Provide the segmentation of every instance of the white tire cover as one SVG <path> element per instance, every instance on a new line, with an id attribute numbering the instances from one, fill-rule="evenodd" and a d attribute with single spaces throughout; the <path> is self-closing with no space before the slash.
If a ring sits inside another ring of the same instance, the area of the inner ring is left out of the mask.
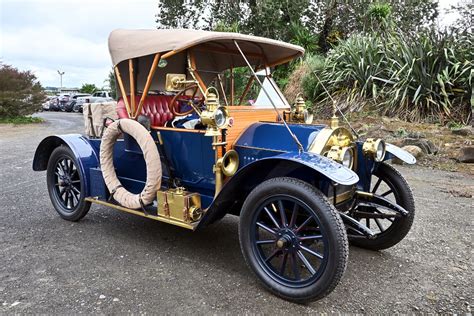
<path id="1" fill-rule="evenodd" d="M 129 119 L 120 119 L 109 125 L 104 134 L 101 142 L 100 151 L 100 161 L 103 178 L 108 189 L 118 203 L 123 206 L 132 209 L 138 209 L 145 205 L 152 203 L 161 185 L 162 172 L 160 158 L 156 145 L 152 137 L 145 127 L 136 121 Z M 133 194 L 123 188 L 116 174 L 113 162 L 113 148 L 116 141 L 123 132 L 128 134 L 136 140 L 143 153 L 146 164 L 147 177 L 145 186 L 143 190 L 140 194 Z"/>

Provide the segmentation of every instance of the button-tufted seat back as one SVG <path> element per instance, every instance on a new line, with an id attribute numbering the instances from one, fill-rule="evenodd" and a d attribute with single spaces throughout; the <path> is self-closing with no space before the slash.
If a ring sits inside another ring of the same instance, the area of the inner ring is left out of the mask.
<path id="1" fill-rule="evenodd" d="M 152 127 L 160 127 L 164 126 L 167 121 L 171 120 L 175 117 L 170 110 L 171 105 L 170 103 L 173 97 L 174 96 L 156 95 L 148 95 L 145 100 L 141 112 L 141 114 L 146 116 L 150 118 Z M 117 113 L 119 118 L 129 118 L 124 102 L 122 98 L 120 98 L 117 104 Z M 138 108 L 139 102 L 141 96 L 136 96 L 136 100 L 135 103 Z M 128 97 L 130 101 L 130 96 L 128 96 Z"/>

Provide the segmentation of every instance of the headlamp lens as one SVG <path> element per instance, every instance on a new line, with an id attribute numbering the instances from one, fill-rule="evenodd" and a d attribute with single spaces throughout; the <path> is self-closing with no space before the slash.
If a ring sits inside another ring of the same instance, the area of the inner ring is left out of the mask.
<path id="1" fill-rule="evenodd" d="M 215 113 L 214 117 L 215 121 L 217 127 L 221 127 L 225 125 L 227 117 L 226 118 L 226 113 L 223 109 L 219 108 L 215 111 Z"/>
<path id="2" fill-rule="evenodd" d="M 342 161 L 342 165 L 348 168 L 352 168 L 353 162 L 353 153 L 351 149 L 347 148 L 348 149 L 345 149 L 343 154 Z"/>
<path id="3" fill-rule="evenodd" d="M 382 161 L 385 155 L 385 143 L 381 140 L 380 140 L 377 145 L 376 152 L 376 158 L 375 156 L 376 161 Z"/>

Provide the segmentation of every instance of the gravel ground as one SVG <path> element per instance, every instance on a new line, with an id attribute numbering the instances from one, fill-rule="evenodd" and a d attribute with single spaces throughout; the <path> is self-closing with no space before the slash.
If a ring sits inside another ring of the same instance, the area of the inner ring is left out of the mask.
<path id="1" fill-rule="evenodd" d="M 459 192 L 472 192 L 474 188 L 474 176 L 415 167 L 398 167 L 412 186 L 417 206 L 417 215 L 411 232 L 401 243 L 390 249 L 374 253 L 351 246 L 348 268 L 342 281 L 332 294 L 320 301 L 304 305 L 290 303 L 273 296 L 262 288 L 246 266 L 241 255 L 237 236 L 238 217 L 228 216 L 215 225 L 195 233 L 172 226 L 98 206 L 93 206 L 88 216 L 78 223 L 63 221 L 55 212 L 48 197 L 44 172 L 33 172 L 31 168 L 35 148 L 42 138 L 50 134 L 82 132 L 82 116 L 74 113 L 40 113 L 47 123 L 31 126 L 17 126 L 0 125 L 0 259 L 0 313 L 178 313 L 290 313 L 335 312 L 379 313 L 442 312 L 470 313 L 473 298 L 472 251 L 472 226 L 473 198 L 462 197 Z"/>

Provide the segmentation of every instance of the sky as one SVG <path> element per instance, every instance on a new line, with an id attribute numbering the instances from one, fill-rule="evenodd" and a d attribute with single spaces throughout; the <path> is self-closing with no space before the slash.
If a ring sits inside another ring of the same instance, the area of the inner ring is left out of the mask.
<path id="1" fill-rule="evenodd" d="M 63 82 L 64 87 L 79 87 L 84 83 L 92 83 L 100 87 L 107 85 L 104 81 L 112 67 L 107 46 L 107 39 L 110 32 L 117 28 L 128 28 L 135 29 L 156 27 L 157 0 L 20 0 L 0 0 L 0 60 L 5 64 L 9 64 L 22 70 L 30 70 L 34 72 L 43 86 L 54 86 L 59 87 L 60 81 L 57 71 L 64 71 Z M 454 20 L 455 16 L 442 14 L 445 9 L 460 0 L 440 0 L 441 19 L 439 23 L 444 26 Z"/>

